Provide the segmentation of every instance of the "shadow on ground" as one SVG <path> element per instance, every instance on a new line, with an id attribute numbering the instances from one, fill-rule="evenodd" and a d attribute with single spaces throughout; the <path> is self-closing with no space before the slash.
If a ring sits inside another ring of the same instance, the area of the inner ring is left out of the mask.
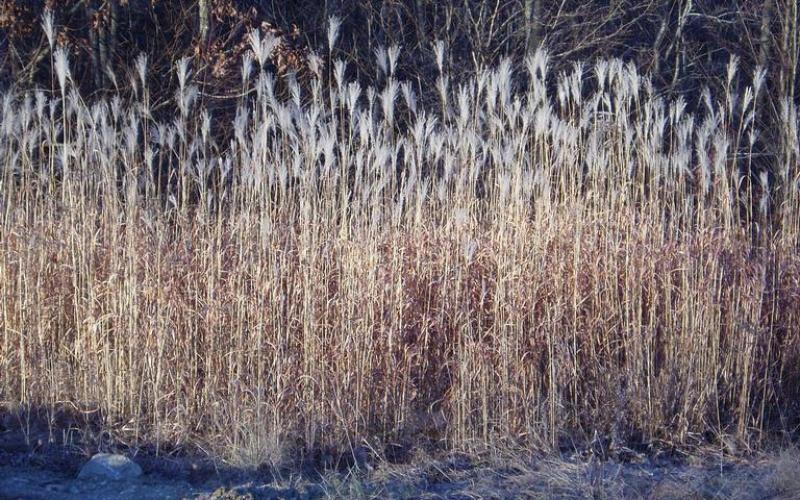
<path id="1" fill-rule="evenodd" d="M 141 467 L 144 474 L 136 479 L 121 481 L 77 478 L 78 472 L 96 449 L 44 444 L 47 440 L 6 427 L 0 428 L 0 499 L 125 499 L 135 500 L 180 498 L 231 499 L 398 498 L 435 498 L 458 499 L 487 498 L 658 499 L 800 499 L 800 452 L 793 448 L 774 453 L 739 457 L 706 450 L 689 456 L 629 454 L 623 458 L 601 459 L 595 454 L 563 453 L 557 456 L 528 456 L 494 453 L 471 456 L 453 454 L 432 456 L 424 453 L 411 453 L 401 464 L 372 457 L 320 473 L 318 466 L 297 464 L 281 468 L 265 467 L 253 470 L 235 469 L 205 457 L 158 455 L 137 450 L 112 450 L 124 453 Z"/>

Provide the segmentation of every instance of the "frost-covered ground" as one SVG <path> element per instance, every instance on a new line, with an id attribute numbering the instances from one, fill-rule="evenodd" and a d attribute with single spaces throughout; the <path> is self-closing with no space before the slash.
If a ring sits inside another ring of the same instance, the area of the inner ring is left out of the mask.
<path id="1" fill-rule="evenodd" d="M 0 498 L 53 499 L 96 499 L 205 498 L 212 499 L 255 498 L 529 498 L 625 498 L 682 499 L 687 498 L 800 499 L 800 455 L 794 452 L 743 459 L 724 458 L 710 454 L 687 460 L 647 458 L 626 463 L 585 458 L 558 457 L 527 459 L 509 457 L 471 458 L 463 456 L 430 457 L 421 456 L 405 464 L 373 463 L 359 469 L 341 470 L 320 475 L 307 470 L 295 469 L 245 471 L 216 467 L 210 462 L 138 456 L 133 459 L 143 467 L 144 475 L 134 480 L 116 482 L 93 479 L 77 479 L 77 473 L 86 458 L 75 455 L 53 453 L 3 452 L 0 456 Z"/>

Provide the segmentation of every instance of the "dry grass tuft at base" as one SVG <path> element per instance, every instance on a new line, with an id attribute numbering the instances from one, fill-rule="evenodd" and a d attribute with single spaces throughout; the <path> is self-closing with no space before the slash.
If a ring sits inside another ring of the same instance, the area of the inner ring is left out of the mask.
<path id="1" fill-rule="evenodd" d="M 787 499 L 794 498 L 800 498 L 800 451 L 794 448 L 782 452 L 777 458 L 774 468 L 774 471 L 770 478 L 770 485 L 773 491 L 779 496 L 775 497 Z"/>

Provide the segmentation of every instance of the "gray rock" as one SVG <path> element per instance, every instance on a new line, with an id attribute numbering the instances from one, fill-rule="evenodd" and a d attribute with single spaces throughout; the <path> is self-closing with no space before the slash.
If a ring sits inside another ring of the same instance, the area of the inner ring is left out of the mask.
<path id="1" fill-rule="evenodd" d="M 78 475 L 79 479 L 94 478 L 117 480 L 123 480 L 132 479 L 141 476 L 142 472 L 140 466 L 123 455 L 102 453 L 96 454 L 83 466 Z"/>

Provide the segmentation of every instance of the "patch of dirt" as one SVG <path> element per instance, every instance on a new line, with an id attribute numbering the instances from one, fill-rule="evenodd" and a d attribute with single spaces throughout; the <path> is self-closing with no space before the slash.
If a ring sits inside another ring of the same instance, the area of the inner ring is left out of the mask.
<path id="1" fill-rule="evenodd" d="M 788 465 L 774 461 L 716 464 L 703 467 L 677 464 L 588 462 L 551 458 L 525 464 L 520 463 L 454 464 L 452 460 L 431 461 L 423 464 L 379 467 L 370 472 L 358 471 L 331 473 L 314 482 L 298 476 L 277 479 L 253 473 L 221 471 L 202 481 L 194 481 L 180 475 L 168 476 L 151 468 L 139 479 L 121 482 L 77 479 L 72 468 L 54 469 L 47 465 L 22 464 L 0 466 L 0 499 L 137 499 L 190 498 L 215 500 L 266 499 L 360 498 L 439 498 L 454 499 L 483 498 L 554 498 L 597 499 L 633 498 L 638 499 L 731 498 L 744 499 L 777 498 L 800 499 L 799 483 L 787 484 L 775 475 L 781 467 L 800 471 L 800 462 L 795 454 Z M 797 477 L 789 471 L 788 478 Z"/>
<path id="2" fill-rule="evenodd" d="M 246 470 L 227 468 L 207 458 L 156 456 L 144 453 L 126 454 L 142 467 L 144 474 L 138 479 L 120 482 L 77 478 L 78 472 L 91 454 L 75 448 L 42 445 L 40 441 L 31 445 L 8 433 L 0 433 L 0 499 L 122 499 L 137 500 L 183 498 L 217 500 L 262 499 L 367 498 L 430 498 L 459 499 L 482 498 L 663 499 L 707 498 L 712 499 L 800 499 L 800 454 L 796 450 L 744 459 L 716 454 L 699 455 L 687 460 L 638 456 L 636 460 L 602 460 L 577 454 L 545 457 L 444 455 L 434 458 L 422 453 L 401 464 L 377 460 L 362 460 L 360 466 L 321 473 L 298 465 L 280 470 Z"/>

